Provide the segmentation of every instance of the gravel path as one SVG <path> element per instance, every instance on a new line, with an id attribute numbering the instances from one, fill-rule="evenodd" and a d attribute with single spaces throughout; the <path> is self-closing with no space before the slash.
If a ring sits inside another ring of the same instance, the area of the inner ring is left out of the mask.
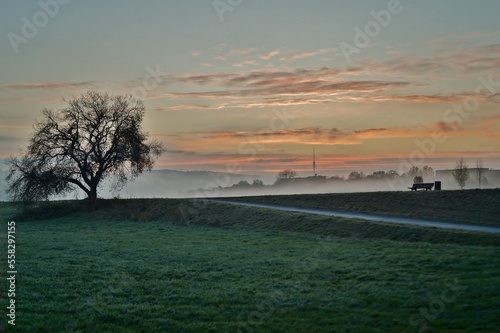
<path id="1" fill-rule="evenodd" d="M 321 209 L 286 206 L 266 204 L 249 203 L 215 199 L 210 199 L 209 201 L 243 206 L 269 209 L 293 212 L 297 212 L 310 214 L 314 214 L 326 216 L 334 216 L 348 218 L 353 218 L 381 222 L 400 224 L 414 225 L 428 227 L 433 227 L 446 229 L 459 230 L 494 233 L 500 233 L 500 227 L 475 225 L 458 223 L 433 221 L 398 217 L 392 217 L 359 213 L 353 213 L 329 210 Z"/>

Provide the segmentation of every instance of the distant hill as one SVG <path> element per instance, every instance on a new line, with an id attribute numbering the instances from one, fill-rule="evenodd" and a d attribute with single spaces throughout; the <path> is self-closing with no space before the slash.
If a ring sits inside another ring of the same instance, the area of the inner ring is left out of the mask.
<path id="1" fill-rule="evenodd" d="M 126 187 L 118 193 L 122 197 L 178 197 L 189 191 L 201 188 L 211 188 L 219 186 L 226 187 L 231 186 L 243 180 L 250 182 L 259 177 L 255 175 L 229 173 L 206 171 L 185 171 L 162 169 L 144 173 L 133 182 L 128 183 Z M 106 196 L 104 189 L 100 195 Z"/>

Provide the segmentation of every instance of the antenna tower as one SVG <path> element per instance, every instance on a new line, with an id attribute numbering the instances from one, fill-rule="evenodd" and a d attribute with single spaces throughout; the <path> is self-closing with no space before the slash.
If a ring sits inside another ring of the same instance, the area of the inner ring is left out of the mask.
<path id="1" fill-rule="evenodd" d="M 315 151 L 315 147 L 313 147 L 313 175 L 316 176 L 317 176 L 316 171 L 316 166 Z"/>

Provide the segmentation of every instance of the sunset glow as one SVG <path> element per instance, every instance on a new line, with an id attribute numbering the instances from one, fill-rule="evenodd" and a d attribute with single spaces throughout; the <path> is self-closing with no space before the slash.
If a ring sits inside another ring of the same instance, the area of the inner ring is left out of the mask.
<path id="1" fill-rule="evenodd" d="M 228 171 L 235 170 L 251 174 L 275 173 L 288 167 L 306 175 L 311 172 L 311 152 L 315 146 L 319 173 L 327 175 L 344 174 L 349 170 L 403 170 L 410 164 L 431 166 L 435 169 L 450 168 L 458 158 L 483 159 L 486 167 L 500 169 L 500 30 L 498 1 L 454 1 L 434 3 L 427 1 L 241 1 L 222 10 L 210 1 L 157 1 L 85 2 L 55 2 L 51 12 L 37 2 L 5 2 L 0 5 L 1 46 L 0 109 L 0 158 L 16 155 L 27 143 L 34 123 L 43 108 L 64 108 L 63 98 L 68 99 L 90 90 L 131 95 L 143 101 L 147 109 L 144 128 L 154 138 L 163 142 L 168 150 L 156 164 L 159 169 Z"/>

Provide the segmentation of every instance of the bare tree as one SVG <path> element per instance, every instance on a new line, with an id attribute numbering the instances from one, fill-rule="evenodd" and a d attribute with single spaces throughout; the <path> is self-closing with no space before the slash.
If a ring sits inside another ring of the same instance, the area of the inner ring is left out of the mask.
<path id="1" fill-rule="evenodd" d="M 362 172 L 353 171 L 348 175 L 348 179 L 351 180 L 357 180 L 366 178 L 366 175 Z"/>
<path id="2" fill-rule="evenodd" d="M 288 179 L 292 179 L 297 177 L 298 175 L 299 174 L 295 171 L 290 169 L 287 169 L 283 171 L 278 173 L 277 178 L 277 180 Z"/>
<path id="3" fill-rule="evenodd" d="M 234 187 L 249 187 L 251 186 L 249 182 L 246 180 L 240 180 L 239 182 L 231 186 Z"/>
<path id="4" fill-rule="evenodd" d="M 415 176 L 413 180 L 414 184 L 421 184 L 425 181 L 423 181 L 423 177 L 421 176 Z"/>
<path id="5" fill-rule="evenodd" d="M 372 177 L 375 178 L 382 179 L 386 177 L 387 175 L 385 171 L 376 171 L 372 173 Z"/>
<path id="6" fill-rule="evenodd" d="M 413 166 L 403 175 L 406 177 L 410 177 L 408 178 L 414 177 L 420 175 L 421 175 L 421 171 L 417 166 Z"/>
<path id="7" fill-rule="evenodd" d="M 463 189 L 466 183 L 466 182 L 469 178 L 469 172 L 467 163 L 465 162 L 463 158 L 461 158 L 461 159 L 457 161 L 454 169 L 452 173 L 453 176 L 456 182 L 457 182 L 461 189 Z"/>
<path id="8" fill-rule="evenodd" d="M 252 185 L 253 186 L 264 186 L 264 184 L 262 180 L 258 179 L 254 179 Z"/>
<path id="9" fill-rule="evenodd" d="M 429 176 L 434 177 L 434 171 L 432 167 L 426 165 L 421 168 L 420 168 L 416 166 L 412 166 L 407 172 L 402 175 L 403 177 L 407 177 L 409 178 L 417 176 Z"/>
<path id="10" fill-rule="evenodd" d="M 389 170 L 388 172 L 387 170 L 386 177 L 388 177 L 390 179 L 394 179 L 399 177 L 399 173 L 395 170 Z"/>
<path id="11" fill-rule="evenodd" d="M 43 120 L 36 123 L 35 132 L 22 158 L 12 158 L 8 161 L 10 168 L 7 176 L 8 192 L 15 201 L 29 202 L 47 199 L 51 196 L 66 193 L 78 188 L 84 191 L 91 202 L 97 200 L 97 190 L 102 180 L 111 176 L 115 177 L 116 187 L 120 187 L 146 170 L 151 170 L 154 164 L 153 156 L 159 156 L 163 150 L 161 143 L 154 141 L 147 143 L 148 135 L 140 129 L 145 109 L 143 103 L 126 96 L 112 96 L 95 92 L 90 92 L 66 102 L 70 105 L 60 111 L 42 110 Z"/>
<path id="12" fill-rule="evenodd" d="M 434 177 L 435 174 L 433 168 L 429 166 L 425 165 L 421 170 L 421 175 L 424 176 L 429 176 Z"/>
<path id="13" fill-rule="evenodd" d="M 476 178 L 478 181 L 479 189 L 481 189 L 481 187 L 483 180 L 485 180 L 484 174 L 485 168 L 484 170 L 484 165 L 482 159 L 480 159 L 480 158 L 476 160 L 476 168 L 475 172 Z"/>

